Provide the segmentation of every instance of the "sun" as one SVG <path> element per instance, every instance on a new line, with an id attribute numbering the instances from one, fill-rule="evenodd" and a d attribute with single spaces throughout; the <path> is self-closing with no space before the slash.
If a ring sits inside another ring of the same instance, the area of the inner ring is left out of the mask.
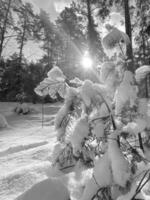
<path id="1" fill-rule="evenodd" d="M 85 69 L 89 69 L 92 68 L 93 62 L 91 58 L 90 57 L 87 52 L 86 52 L 82 59 L 81 63 L 82 65 Z"/>

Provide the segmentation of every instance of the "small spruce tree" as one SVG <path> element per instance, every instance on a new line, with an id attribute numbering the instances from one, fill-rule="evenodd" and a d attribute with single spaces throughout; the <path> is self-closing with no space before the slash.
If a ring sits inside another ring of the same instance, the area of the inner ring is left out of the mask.
<path id="1" fill-rule="evenodd" d="M 150 178 L 150 165 L 148 165 L 150 161 L 150 116 L 148 116 L 148 99 L 138 98 L 138 86 L 140 83 L 150 71 L 150 66 L 142 66 L 134 72 L 129 71 L 128 64 L 126 57 L 126 49 L 130 42 L 129 36 L 117 29 L 107 24 L 108 33 L 103 39 L 103 44 L 106 54 L 114 61 L 102 63 L 99 75 L 99 82 L 95 83 L 89 80 L 82 81 L 76 78 L 74 80 L 68 81 L 62 71 L 57 67 L 52 68 L 48 74 L 48 77 L 43 80 L 35 90 L 36 93 L 42 96 L 48 94 L 55 99 L 58 93 L 65 99 L 63 105 L 57 113 L 55 121 L 55 127 L 57 131 L 57 138 L 58 142 L 54 149 L 53 160 L 53 167 L 65 173 L 69 173 L 70 171 L 74 171 L 79 162 L 85 169 L 89 168 L 93 168 L 93 174 L 85 186 L 81 199 L 86 200 L 104 199 L 131 200 L 136 199 L 142 190 Z"/>

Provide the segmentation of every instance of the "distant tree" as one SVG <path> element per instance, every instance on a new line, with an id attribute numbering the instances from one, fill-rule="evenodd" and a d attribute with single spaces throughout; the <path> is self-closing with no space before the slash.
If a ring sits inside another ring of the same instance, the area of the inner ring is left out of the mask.
<path id="1" fill-rule="evenodd" d="M 43 10 L 40 11 L 39 20 L 39 39 L 42 43 L 41 48 L 43 49 L 44 53 L 42 60 L 41 58 L 41 64 L 42 62 L 45 69 L 45 73 L 47 73 L 52 67 L 55 60 L 55 56 L 56 40 L 56 26 L 50 20 L 48 13 L 47 13 Z"/>
<path id="2" fill-rule="evenodd" d="M 13 54 L 9 59 L 5 61 L 5 69 L 1 78 L 0 88 L 1 88 L 0 94 L 1 100 L 10 101 L 14 101 L 16 100 L 16 96 L 19 92 L 20 94 L 21 87 L 20 89 L 21 82 L 21 78 L 22 70 L 17 64 L 18 60 L 18 56 L 17 54 Z"/>
<path id="3" fill-rule="evenodd" d="M 145 2 L 141 1 L 137 1 L 136 7 L 135 10 L 135 19 L 136 17 L 134 28 L 135 28 L 134 32 L 135 36 L 135 42 L 137 46 L 138 44 L 138 54 L 139 58 L 143 65 L 144 64 L 149 64 L 149 60 L 150 58 L 149 53 L 150 55 L 150 50 L 149 41 L 148 43 L 149 36 L 147 32 L 148 31 L 146 31 L 150 21 L 149 20 L 149 16 L 150 8 L 149 1 L 147 0 L 143 1 Z"/>
<path id="4" fill-rule="evenodd" d="M 84 32 L 85 30 L 85 22 L 82 15 L 78 15 L 79 11 L 76 4 L 74 3 L 73 3 L 69 6 L 71 7 L 66 7 L 60 14 L 56 22 L 58 31 L 61 31 L 62 35 L 60 36 L 62 43 L 62 50 L 63 52 L 61 61 L 59 61 L 59 64 L 68 76 L 70 77 L 76 74 L 76 66 L 79 66 L 79 64 L 83 55 L 84 51 L 86 48 L 86 36 Z"/>
<path id="5" fill-rule="evenodd" d="M 42 67 L 40 63 L 31 63 L 25 66 L 27 67 L 23 69 L 23 81 L 24 85 L 23 86 L 23 90 L 26 95 L 26 100 L 31 102 L 36 103 L 39 99 L 35 92 L 34 93 L 34 89 L 44 77 L 43 71 L 44 72 Z"/>
<path id="6" fill-rule="evenodd" d="M 97 26 L 94 20 L 95 13 L 94 12 L 97 8 L 97 15 L 101 16 L 101 18 L 105 18 L 104 15 L 106 15 L 107 17 L 108 12 L 107 14 L 108 8 L 106 12 L 106 10 L 107 6 L 104 7 L 103 2 L 100 2 L 96 0 L 91 0 L 93 1 L 87 0 L 83 0 L 80 2 L 83 2 L 86 6 L 85 17 L 86 15 L 87 21 L 87 38 L 88 46 L 90 54 L 93 58 L 93 60 L 100 62 L 98 61 L 101 61 L 102 62 L 105 55 L 104 54 L 101 42 L 100 33 L 97 29 Z M 101 8 L 103 4 L 103 9 L 101 9 Z"/>
<path id="7" fill-rule="evenodd" d="M 22 61 L 23 54 L 23 50 L 24 46 L 28 40 L 33 39 L 34 39 L 34 37 L 35 23 L 34 25 L 36 15 L 35 15 L 33 11 L 32 6 L 30 3 L 27 3 L 23 4 L 18 8 L 15 9 L 15 10 L 17 13 L 18 17 L 16 29 L 17 35 L 17 41 L 19 45 L 19 65 L 21 65 Z"/>
<path id="8" fill-rule="evenodd" d="M 129 36 L 130 40 L 130 45 L 127 46 L 127 58 L 129 61 L 127 66 L 130 71 L 134 71 L 134 62 L 133 57 L 132 42 L 132 33 L 131 20 L 129 6 L 129 0 L 125 0 L 123 1 L 124 5 L 124 9 L 125 21 L 125 26 L 126 34 Z"/>
<path id="9" fill-rule="evenodd" d="M 10 11 L 11 9 L 12 0 L 5 0 L 7 1 L 1 0 L 0 3 L 0 61 L 1 59 L 2 53 L 4 44 L 5 36 L 9 28 L 13 27 L 12 26 L 13 21 L 12 14 Z"/>

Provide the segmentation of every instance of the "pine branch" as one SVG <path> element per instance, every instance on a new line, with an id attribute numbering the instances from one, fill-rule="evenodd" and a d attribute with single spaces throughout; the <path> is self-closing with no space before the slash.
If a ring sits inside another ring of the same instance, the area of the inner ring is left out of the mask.
<path id="1" fill-rule="evenodd" d="M 135 197 L 139 194 L 142 189 L 150 179 L 150 173 L 147 179 L 143 184 L 143 182 L 147 175 L 150 171 L 150 169 L 146 171 L 139 184 L 137 188 L 135 193 L 131 199 L 131 200 L 135 200 Z"/>
<path id="2" fill-rule="evenodd" d="M 138 136 L 140 148 L 144 153 L 144 149 L 142 141 L 141 133 L 138 133 Z"/>

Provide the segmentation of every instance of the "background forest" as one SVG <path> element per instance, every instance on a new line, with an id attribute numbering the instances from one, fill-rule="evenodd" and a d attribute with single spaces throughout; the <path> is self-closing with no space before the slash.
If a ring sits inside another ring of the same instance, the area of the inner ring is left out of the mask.
<path id="1" fill-rule="evenodd" d="M 129 0 L 80 0 L 72 2 L 69 7 L 65 7 L 63 11 L 59 15 L 55 21 L 52 21 L 47 12 L 41 9 L 39 13 L 35 12 L 32 4 L 28 2 L 24 2 L 20 0 L 0 0 L 0 101 L 17 101 L 20 94 L 24 96 L 25 101 L 32 102 L 40 101 L 41 99 L 35 94 L 34 89 L 38 84 L 42 80 L 46 77 L 47 72 L 54 66 L 59 66 L 66 76 L 68 80 L 78 76 L 82 80 L 86 78 L 93 79 L 93 76 L 90 71 L 84 70 L 81 64 L 82 58 L 87 50 L 87 48 L 94 62 L 95 67 L 103 62 L 110 60 L 106 55 L 103 49 L 101 42 L 105 32 L 106 23 L 107 25 L 112 19 L 117 22 L 113 25 L 119 21 L 132 42 L 131 43 L 127 50 L 127 56 L 126 60 L 131 72 L 140 66 L 150 64 L 150 7 L 149 0 L 142 1 L 138 0 L 131 1 Z M 34 48 L 29 50 L 33 53 L 27 57 L 24 52 L 25 45 L 30 41 L 38 44 L 42 52 L 42 55 L 39 59 L 30 59 L 30 56 L 33 58 L 35 53 Z M 15 42 L 17 47 L 14 54 L 8 56 L 6 50 L 12 38 Z M 141 86 L 147 89 L 141 90 L 144 96 L 148 97 L 149 93 L 149 76 L 145 82 Z M 53 101 L 50 97 L 46 97 L 44 101 Z M 119 60 L 115 62 L 118 64 Z"/>

